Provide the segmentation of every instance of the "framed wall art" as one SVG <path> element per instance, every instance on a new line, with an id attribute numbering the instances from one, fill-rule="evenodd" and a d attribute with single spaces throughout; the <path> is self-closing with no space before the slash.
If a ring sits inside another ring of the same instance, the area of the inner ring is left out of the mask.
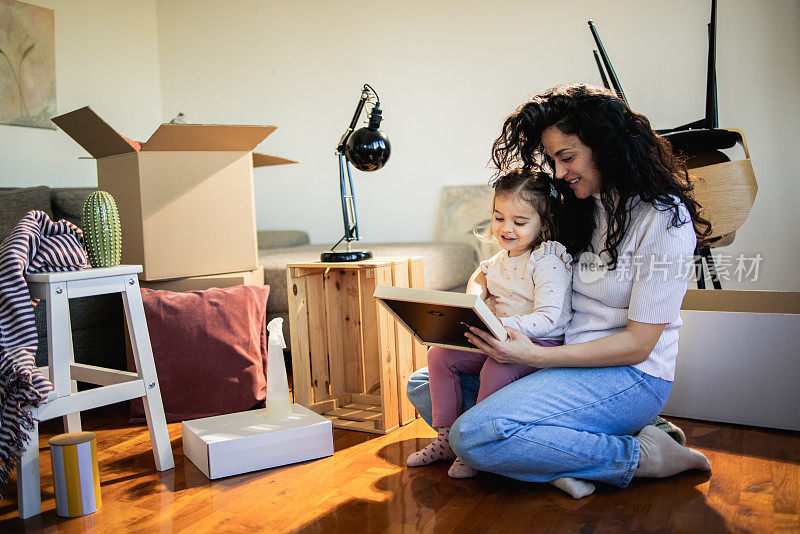
<path id="1" fill-rule="evenodd" d="M 56 112 L 55 52 L 54 37 L 54 14 L 52 10 L 13 0 L 0 0 L 0 124 L 56 129 L 50 119 Z"/>

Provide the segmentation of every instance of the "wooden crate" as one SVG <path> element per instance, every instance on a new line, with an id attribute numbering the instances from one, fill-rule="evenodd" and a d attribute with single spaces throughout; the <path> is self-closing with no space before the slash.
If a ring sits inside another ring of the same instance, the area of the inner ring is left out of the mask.
<path id="1" fill-rule="evenodd" d="M 345 263 L 295 263 L 287 265 L 289 312 L 295 402 L 307 407 L 331 419 L 334 427 L 384 434 L 412 421 L 417 416 L 405 393 L 407 380 L 412 371 L 426 366 L 426 350 L 382 308 L 372 296 L 377 285 L 424 287 L 422 257 L 404 257 Z"/>

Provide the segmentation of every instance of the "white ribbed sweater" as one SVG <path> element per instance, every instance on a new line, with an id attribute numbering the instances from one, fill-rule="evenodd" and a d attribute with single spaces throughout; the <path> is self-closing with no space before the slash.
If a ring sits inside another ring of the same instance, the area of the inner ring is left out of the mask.
<path id="1" fill-rule="evenodd" d="M 668 228 L 673 211 L 660 211 L 652 204 L 633 199 L 629 227 L 618 248 L 619 256 L 617 269 L 613 271 L 602 271 L 600 258 L 595 254 L 583 253 L 573 268 L 573 319 L 565 335 L 565 344 L 582 343 L 605 337 L 624 330 L 628 320 L 651 324 L 666 324 L 664 331 L 647 360 L 634 366 L 647 374 L 670 381 L 674 380 L 675 365 L 678 352 L 678 329 L 682 324 L 679 312 L 687 287 L 696 240 L 694 228 L 687 210 L 681 205 L 680 216 L 686 223 L 679 227 Z M 608 217 L 599 199 L 595 199 L 595 215 L 596 227 L 591 239 L 595 253 L 603 250 L 608 226 Z"/>

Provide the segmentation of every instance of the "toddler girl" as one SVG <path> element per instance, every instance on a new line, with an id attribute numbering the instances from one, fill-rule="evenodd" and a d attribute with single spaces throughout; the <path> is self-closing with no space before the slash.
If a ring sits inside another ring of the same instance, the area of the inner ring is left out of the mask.
<path id="1" fill-rule="evenodd" d="M 563 345 L 563 335 L 571 318 L 571 257 L 561 243 L 553 241 L 560 198 L 547 174 L 514 171 L 499 178 L 494 185 L 494 191 L 491 235 L 504 250 L 481 264 L 468 282 L 466 293 L 480 295 L 503 325 L 520 331 L 541 346 Z M 428 364 L 433 411 L 432 425 L 439 433 L 431 444 L 408 457 L 406 465 L 414 467 L 445 459 L 456 459 L 448 473 L 452 478 L 468 478 L 477 472 L 457 458 L 450 447 L 448 436 L 450 428 L 462 410 L 460 374 L 480 374 L 478 402 L 510 383 L 538 369 L 524 365 L 500 363 L 481 353 L 434 347 L 428 351 Z"/>

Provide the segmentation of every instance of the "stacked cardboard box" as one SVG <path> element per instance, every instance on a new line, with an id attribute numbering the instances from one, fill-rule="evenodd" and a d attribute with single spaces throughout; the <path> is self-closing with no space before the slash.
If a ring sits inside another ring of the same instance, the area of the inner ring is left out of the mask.
<path id="1" fill-rule="evenodd" d="M 198 276 L 179 278 L 169 280 L 147 281 L 140 280 L 140 286 L 143 287 L 156 290 L 165 290 L 181 292 L 186 291 L 194 291 L 207 289 L 212 287 L 223 288 L 239 285 L 264 285 L 264 268 L 259 266 L 258 268 L 250 271 L 245 271 L 213 275 Z"/>
<path id="2" fill-rule="evenodd" d="M 290 160 L 251 152 L 277 127 L 186 124 L 162 124 L 145 143 L 132 141 L 118 133 L 88 106 L 57 117 L 52 120 L 97 160 L 98 189 L 110 192 L 116 201 L 123 230 L 122 263 L 143 265 L 140 278 L 144 287 L 179 290 L 201 289 L 247 283 L 263 284 L 263 271 L 257 264 L 256 220 L 253 193 L 253 167 L 294 163 Z"/>
<path id="3" fill-rule="evenodd" d="M 681 313 L 684 323 L 680 331 L 680 348 L 673 390 L 663 413 L 670 416 L 800 431 L 800 389 L 797 384 L 800 380 L 800 292 L 785 291 L 689 290 L 684 300 Z"/>

